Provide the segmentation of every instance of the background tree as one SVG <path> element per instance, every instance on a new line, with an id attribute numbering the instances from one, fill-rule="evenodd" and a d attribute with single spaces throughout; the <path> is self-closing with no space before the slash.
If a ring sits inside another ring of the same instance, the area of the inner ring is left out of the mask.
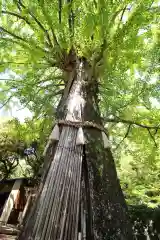
<path id="1" fill-rule="evenodd" d="M 37 177 L 41 165 L 43 160 L 42 154 L 45 141 L 45 132 L 40 134 L 39 133 L 42 127 L 41 123 L 37 121 L 33 122 L 32 120 L 26 119 L 24 123 L 20 123 L 17 119 L 13 119 L 1 123 L 0 138 L 0 163 L 1 179 L 11 178 L 16 177 L 33 177 L 31 178 Z M 41 138 L 43 134 L 43 138 Z"/>
<path id="2" fill-rule="evenodd" d="M 99 101 L 104 122 L 123 123 L 129 126 L 125 135 L 125 138 L 133 126 L 135 132 L 138 126 L 144 128 L 155 143 L 155 134 L 159 129 L 157 119 L 144 119 L 144 115 L 137 107 L 144 106 L 150 109 L 151 100 L 157 93 L 158 53 L 158 19 L 157 15 L 158 5 L 155 1 L 138 1 L 134 2 L 126 1 L 87 1 L 81 2 L 77 0 L 64 3 L 60 1 L 39 1 L 22 3 L 22 1 L 6 1 L 2 6 L 1 26 L 2 62 L 3 70 L 8 67 L 18 75 L 9 79 L 1 91 L 10 91 L 11 95 L 7 97 L 3 104 L 14 96 L 19 98 L 22 104 L 26 105 L 38 116 L 43 117 L 47 115 L 52 116 L 53 112 L 52 105 L 56 106 L 63 88 L 66 87 L 58 108 L 58 117 L 64 117 L 65 105 L 70 98 L 70 88 L 78 88 L 72 77 L 68 78 L 68 72 L 73 71 L 81 66 L 79 60 L 83 65 L 83 70 L 86 74 L 83 78 L 87 75 L 86 86 L 81 86 L 85 95 L 90 99 L 84 112 L 83 119 L 102 124 L 100 118 L 100 114 L 97 106 Z M 95 157 L 95 162 L 100 152 L 101 160 L 93 166 L 88 159 L 89 172 L 93 174 L 91 181 L 94 187 L 93 212 L 94 218 L 94 235 L 101 239 L 112 239 L 113 237 L 129 239 L 127 235 L 127 222 L 125 212 L 124 202 L 117 179 L 112 157 L 108 149 L 107 154 L 108 162 L 106 173 L 109 177 L 109 185 L 98 173 L 105 165 L 102 158 L 106 157 L 103 148 L 96 141 L 98 147 L 93 154 L 94 143 L 87 147 L 87 158 Z M 110 202 L 110 209 L 106 203 L 100 205 L 102 195 L 98 190 L 103 189 L 103 195 L 108 196 L 105 200 Z M 119 212 L 122 222 L 114 220 L 118 217 L 115 212 Z M 95 139 L 94 132 L 90 133 L 89 140 Z M 95 182 L 100 184 L 99 189 L 95 187 Z M 100 209 L 104 211 L 96 210 L 96 205 Z M 122 204 L 118 205 L 116 198 Z M 91 114 L 87 118 L 87 113 Z M 106 216 L 101 216 L 102 212 Z M 67 107 L 71 110 L 69 104 Z"/>

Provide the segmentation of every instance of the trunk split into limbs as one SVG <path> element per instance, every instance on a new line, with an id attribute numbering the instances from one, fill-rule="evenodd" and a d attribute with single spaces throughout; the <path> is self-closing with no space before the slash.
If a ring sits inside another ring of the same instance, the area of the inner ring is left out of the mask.
<path id="1" fill-rule="evenodd" d="M 76 142 L 78 129 L 74 126 L 60 125 L 60 134 L 58 143 L 51 146 L 47 152 L 46 159 L 52 149 L 51 161 L 50 165 L 44 174 L 38 196 L 19 237 L 20 240 L 34 239 L 49 240 L 78 240 L 83 239 L 92 240 L 105 240 L 110 239 L 129 240 L 133 239 L 132 234 L 131 226 L 128 220 L 126 204 L 122 193 L 117 175 L 114 161 L 110 149 L 105 149 L 102 139 L 102 132 L 96 128 L 83 128 L 85 137 L 86 145 L 77 145 Z M 85 59 L 78 59 L 72 71 L 69 75 L 68 83 L 64 92 L 64 95 L 59 104 L 57 113 L 58 119 L 68 120 L 72 122 L 92 122 L 98 125 L 102 125 L 97 100 L 98 89 L 97 82 L 91 74 L 91 69 Z"/>

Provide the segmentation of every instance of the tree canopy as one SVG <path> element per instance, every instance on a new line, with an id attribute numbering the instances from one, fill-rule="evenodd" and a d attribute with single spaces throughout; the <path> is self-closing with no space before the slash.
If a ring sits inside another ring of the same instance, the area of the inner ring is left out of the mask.
<path id="1" fill-rule="evenodd" d="M 79 56 L 86 57 L 94 69 L 99 78 L 99 82 L 101 86 L 100 98 L 102 107 L 106 117 L 112 114 L 120 116 L 127 106 L 143 105 L 149 108 L 151 104 L 150 99 L 155 97 L 158 90 L 157 82 L 159 66 L 158 67 L 159 45 L 158 14 L 159 7 L 157 1 L 112 1 L 108 0 L 90 1 L 59 1 L 42 0 L 30 1 L 6 0 L 8 1 L 1 1 L 1 18 L 0 31 L 1 37 L 0 41 L 1 47 L 1 71 L 10 70 L 9 78 L 6 84 L 0 83 L 3 90 L 3 104 L 14 96 L 18 98 L 22 104 L 27 106 L 38 115 L 53 114 L 53 106 L 57 101 L 57 96 L 61 93 L 65 83 L 62 71 L 67 63 L 67 54 L 73 48 L 75 48 Z M 123 113 L 124 118 L 127 115 Z"/>

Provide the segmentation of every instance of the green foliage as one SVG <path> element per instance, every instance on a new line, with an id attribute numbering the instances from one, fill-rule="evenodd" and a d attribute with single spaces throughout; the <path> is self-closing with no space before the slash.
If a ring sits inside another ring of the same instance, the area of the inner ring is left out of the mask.
<path id="1" fill-rule="evenodd" d="M 2 122 L 4 123 L 1 123 L 0 142 L 0 175 L 1 179 L 10 177 L 15 171 L 19 163 L 19 158 L 23 157 L 23 153 L 26 146 L 25 142 L 18 138 L 17 133 L 14 131 L 10 129 L 14 125 L 9 122 L 7 123 Z"/>
<path id="2" fill-rule="evenodd" d="M 129 204 L 145 204 L 151 207 L 157 207 L 160 203 L 160 186 L 159 182 L 160 178 L 160 157 L 159 133 L 155 135 L 155 129 L 151 130 L 153 138 L 152 138 L 147 129 L 132 126 L 128 133 L 128 136 L 124 139 L 125 134 L 128 130 L 124 124 L 120 124 L 113 128 L 110 128 L 110 132 L 113 139 L 113 151 L 115 154 L 116 161 L 119 177 L 121 181 L 121 185 L 125 195 L 126 199 Z M 158 117 L 158 110 L 157 113 L 157 118 L 154 123 L 159 122 Z"/>
<path id="3" fill-rule="evenodd" d="M 1 49 L 1 62 L 2 71 L 8 68 L 18 75 L 18 78 L 11 76 L 11 81 L 7 82 L 8 89 L 12 92 L 12 96 L 18 97 L 22 104 L 27 104 L 31 110 L 38 114 L 47 112 L 49 115 L 52 111 L 52 107 L 57 101 L 57 95 L 63 86 L 63 75 L 56 69 L 62 69 L 62 64 L 65 60 L 65 57 L 73 45 L 79 55 L 85 56 L 95 68 L 96 73 L 100 75 L 102 88 L 101 95 L 102 103 L 108 111 L 110 104 L 114 105 L 113 100 L 117 96 L 116 100 L 119 102 L 119 96 L 125 88 L 125 94 L 129 101 L 133 96 L 133 90 L 138 96 L 144 85 L 142 78 L 135 79 L 135 71 L 144 77 L 148 83 L 147 78 L 151 78 L 151 74 L 155 74 L 155 68 L 157 72 L 159 43 L 158 16 L 158 2 L 149 0 L 132 2 L 127 0 L 119 1 L 98 0 L 90 1 L 83 1 L 75 0 L 70 4 L 62 2 L 62 9 L 58 9 L 58 0 L 34 1 L 13 1 L 7 0 L 2 2 L 1 23 L 1 37 L 0 41 Z M 71 12 L 73 12 L 74 18 L 72 29 L 68 23 Z M 154 60 L 156 67 L 151 67 Z M 146 75 L 146 69 L 150 72 Z M 153 60 L 149 62 L 152 55 Z M 43 105 L 39 104 L 43 101 Z"/>
<path id="4" fill-rule="evenodd" d="M 47 140 L 48 131 L 50 130 L 50 121 L 45 120 L 43 122 L 39 120 L 35 121 L 28 119 L 26 119 L 24 123 L 20 123 L 17 119 L 13 119 L 6 122 L 1 122 L 0 139 L 0 175 L 1 179 L 6 178 L 20 177 L 25 176 L 32 177 L 38 174 L 38 171 L 43 161 L 42 157 L 42 153 Z M 36 140 L 37 145 L 35 151 L 36 149 L 36 155 L 27 156 L 25 153 L 25 150 L 33 145 Z M 45 123 L 47 125 L 44 130 Z"/>

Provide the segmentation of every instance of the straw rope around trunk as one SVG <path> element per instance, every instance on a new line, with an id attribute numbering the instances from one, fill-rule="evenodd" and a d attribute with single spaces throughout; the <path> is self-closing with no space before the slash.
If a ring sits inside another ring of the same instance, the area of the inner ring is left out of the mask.
<path id="1" fill-rule="evenodd" d="M 82 127 L 85 128 L 83 127 L 88 128 L 95 128 L 105 133 L 107 136 L 108 138 L 108 134 L 109 135 L 107 130 L 101 125 L 90 121 L 76 121 L 72 122 L 74 121 L 64 120 L 58 120 L 57 119 L 56 124 L 61 125 L 68 126 L 72 126 L 76 128 Z"/>
<path id="2" fill-rule="evenodd" d="M 68 126 L 76 128 L 81 129 L 81 132 L 78 131 L 78 135 L 77 136 L 81 135 L 83 135 L 84 140 L 83 138 L 82 140 L 82 136 L 80 136 L 80 146 L 81 144 L 84 145 L 85 143 L 85 139 L 84 134 L 82 129 L 86 128 L 94 128 L 102 132 L 102 138 L 104 143 L 104 147 L 106 148 L 110 148 L 111 146 L 109 140 L 109 136 L 108 132 L 102 125 L 89 121 L 76 121 L 62 120 L 63 119 L 55 121 L 54 128 L 53 126 L 52 131 L 50 135 L 46 146 L 43 153 L 43 156 L 46 156 L 47 151 L 51 144 L 56 141 L 60 141 L 59 140 L 60 131 L 58 126 Z M 79 143 L 76 142 L 77 145 L 79 145 Z"/>

